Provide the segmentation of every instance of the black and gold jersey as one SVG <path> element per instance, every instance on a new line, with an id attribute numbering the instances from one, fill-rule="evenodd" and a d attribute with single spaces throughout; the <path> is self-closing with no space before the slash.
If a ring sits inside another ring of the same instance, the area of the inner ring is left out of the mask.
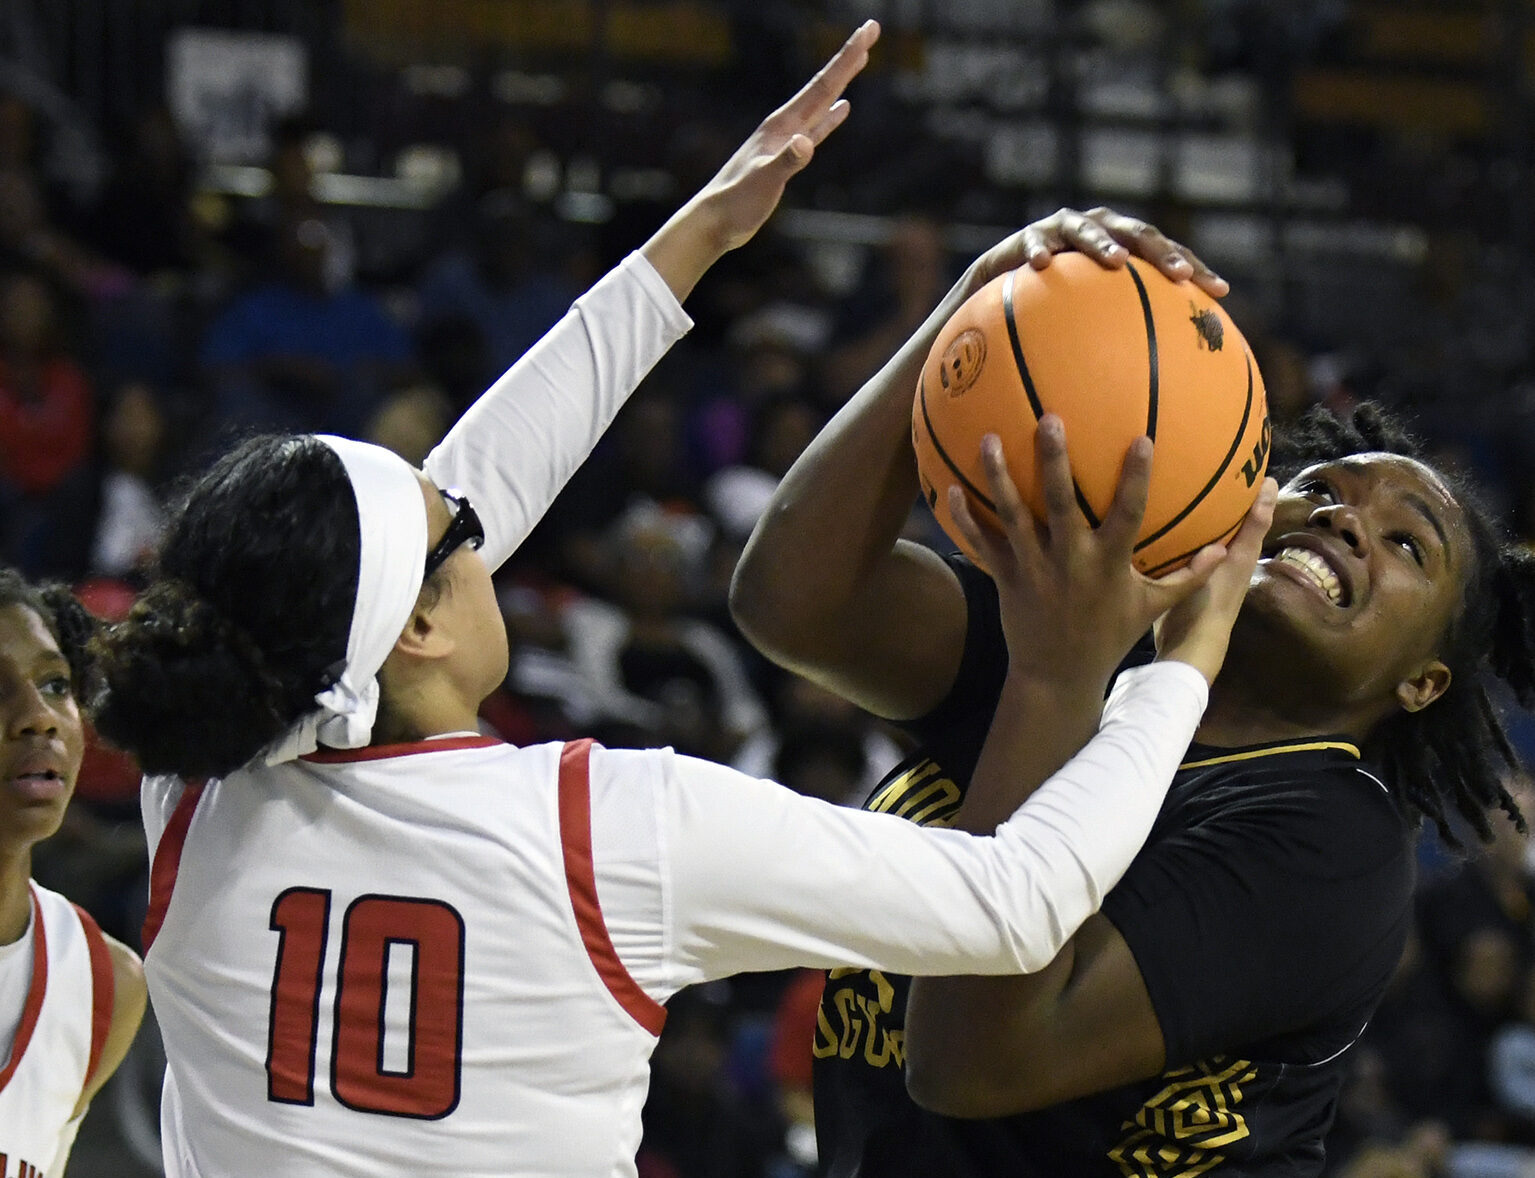
<path id="1" fill-rule="evenodd" d="M 1410 831 L 1377 775 L 1347 739 L 1323 737 L 1233 750 L 1190 746 L 1145 848 L 1105 902 L 1103 912 L 1126 939 L 1144 979 L 1166 1042 L 1168 1065 L 1163 1075 L 1022 1116 L 988 1121 L 952 1120 L 924 1113 L 905 1094 L 902 1070 L 907 979 L 871 971 L 835 970 L 828 975 L 814 1038 L 816 1114 L 822 1172 L 837 1178 L 1002 1178 L 1194 1178 L 1292 1178 L 1319 1173 L 1347 1049 L 1363 1030 L 1401 955 L 1410 920 L 1414 864 Z M 912 726 L 924 746 L 876 789 L 865 806 L 938 826 L 952 822 L 994 709 L 1007 659 L 991 581 L 959 560 L 972 618 L 958 689 L 932 714 Z"/>

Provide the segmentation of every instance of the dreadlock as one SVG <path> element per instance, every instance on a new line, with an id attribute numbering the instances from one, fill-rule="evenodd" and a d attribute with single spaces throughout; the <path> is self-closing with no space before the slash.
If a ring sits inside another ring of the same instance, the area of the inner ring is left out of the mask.
<path id="1" fill-rule="evenodd" d="M 1463 510 L 1473 542 L 1474 560 L 1465 584 L 1459 613 L 1452 619 L 1440 656 L 1452 673 L 1451 687 L 1430 706 L 1414 713 L 1400 712 L 1379 726 L 1370 738 L 1368 752 L 1383 769 L 1399 805 L 1416 821 L 1431 820 L 1446 843 L 1460 847 L 1449 823 L 1452 811 L 1464 819 L 1484 842 L 1493 836 L 1488 813 L 1496 805 L 1525 833 L 1525 819 L 1504 783 L 1508 771 L 1522 768 L 1488 689 L 1494 679 L 1504 682 L 1522 707 L 1535 706 L 1535 555 L 1506 543 L 1496 518 L 1469 480 L 1426 461 L 1426 446 L 1397 418 L 1377 403 L 1363 402 L 1343 418 L 1319 406 L 1275 435 L 1270 470 L 1282 483 L 1307 466 L 1365 452 L 1384 452 L 1423 461 L 1440 475 Z"/>

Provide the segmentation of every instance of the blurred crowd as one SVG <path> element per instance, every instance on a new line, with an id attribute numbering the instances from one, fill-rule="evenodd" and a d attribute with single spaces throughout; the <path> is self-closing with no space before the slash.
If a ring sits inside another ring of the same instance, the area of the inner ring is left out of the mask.
<path id="1" fill-rule="evenodd" d="M 524 183 L 538 144 L 511 126 L 498 156 L 430 217 L 418 256 L 384 274 L 366 272 L 356 219 L 314 196 L 314 123 L 295 116 L 272 129 L 268 193 L 236 198 L 201 188 L 197 165 L 164 109 L 145 111 L 121 143 L 111 176 L 86 203 L 49 183 L 44 127 L 23 100 L 0 96 L 0 561 L 70 584 L 103 617 L 121 615 L 150 564 L 178 478 L 249 431 L 329 431 L 375 440 L 417 464 L 467 404 L 549 327 L 588 284 L 652 229 L 661 212 L 641 205 L 601 226 L 562 219 Z M 778 480 L 821 426 L 924 317 L 962 267 L 939 218 L 898 216 L 835 290 L 817 246 L 770 232 L 712 274 L 688 303 L 697 328 L 648 380 L 540 527 L 497 578 L 514 654 L 507 682 L 482 713 L 485 728 L 519 744 L 590 734 L 611 747 L 671 745 L 839 803 L 857 804 L 901 754 L 900 737 L 838 699 L 768 665 L 735 634 L 724 601 L 736 558 Z M 1353 1071 L 1332 1137 L 1331 1172 L 1356 1178 L 1535 1174 L 1535 850 L 1511 829 L 1489 848 L 1449 853 L 1425 835 L 1418 934 L 1379 1016 L 1352 1051 Z M 1454 237 L 1432 252 L 1404 317 L 1412 354 L 1336 348 L 1232 300 L 1262 365 L 1277 423 L 1313 404 L 1380 395 L 1419 409 L 1430 432 L 1488 479 L 1518 534 L 1535 531 L 1518 374 L 1530 361 L 1529 315 L 1503 297 L 1523 274 L 1496 250 L 1455 251 Z M 820 974 L 740 978 L 679 995 L 657 1052 L 639 1172 L 647 1178 L 794 1178 L 813 1165 L 808 1059 Z M 38 855 L 36 877 L 90 907 L 109 931 L 134 943 L 146 879 L 132 764 L 93 748 L 67 828 Z M 941 546 L 933 521 L 915 509 L 911 536 Z"/>

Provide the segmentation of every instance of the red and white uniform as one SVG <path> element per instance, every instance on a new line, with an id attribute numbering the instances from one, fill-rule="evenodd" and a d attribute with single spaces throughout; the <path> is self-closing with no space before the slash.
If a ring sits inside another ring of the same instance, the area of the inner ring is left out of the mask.
<path id="1" fill-rule="evenodd" d="M 113 971 L 105 940 L 93 919 L 62 896 L 35 884 L 31 885 L 32 914 L 30 926 L 21 941 L 0 950 L 0 1057 L 9 1056 L 0 1068 L 0 1178 L 58 1178 L 62 1175 L 80 1122 L 75 1113 L 89 1079 L 94 1075 L 111 1021 L 114 991 Z"/>
<path id="2" fill-rule="evenodd" d="M 147 778 L 142 802 L 153 861 L 145 966 L 168 1057 L 161 1128 L 168 1178 L 330 1178 L 633 1175 L 651 1050 L 670 994 L 702 979 L 793 965 L 878 967 L 904 973 L 1003 973 L 1043 967 L 1102 899 L 1143 842 L 1206 701 L 1205 681 L 1190 667 L 1170 662 L 1121 675 L 1096 738 L 990 839 L 920 828 L 898 817 L 842 809 L 671 751 L 608 751 L 582 743 L 516 748 L 469 733 L 403 746 L 321 752 L 274 767 L 258 762 L 206 785 Z M 524 537 L 649 367 L 689 323 L 652 267 L 637 254 L 599 284 L 469 412 L 425 465 L 437 485 L 467 492 L 486 527 L 485 558 L 494 568 Z"/>

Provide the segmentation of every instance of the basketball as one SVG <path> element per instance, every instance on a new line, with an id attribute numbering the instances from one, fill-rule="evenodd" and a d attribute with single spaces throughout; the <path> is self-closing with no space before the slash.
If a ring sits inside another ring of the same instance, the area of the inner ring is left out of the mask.
<path id="1" fill-rule="evenodd" d="M 1123 458 L 1132 440 L 1144 433 L 1155 442 L 1149 498 L 1134 556 L 1135 567 L 1154 577 L 1180 568 L 1205 545 L 1230 539 L 1254 501 L 1267 468 L 1270 432 L 1262 380 L 1245 340 L 1216 301 L 1191 282 L 1175 282 L 1139 259 L 1112 271 L 1077 253 L 1063 253 L 1041 272 L 1026 266 L 990 281 L 959 308 L 935 340 L 922 370 L 913 406 L 913 437 L 923 495 L 950 538 L 973 560 L 983 564 L 956 527 L 948 507 L 948 486 L 962 486 L 972 514 L 982 526 L 997 524 L 980 457 L 980 440 L 988 432 L 1000 435 L 1011 476 L 1036 517 L 1044 518 L 1043 495 L 1035 480 L 1034 433 L 1041 415 L 1051 411 L 1063 419 L 1079 509 L 1095 527 L 1112 505 Z"/>

